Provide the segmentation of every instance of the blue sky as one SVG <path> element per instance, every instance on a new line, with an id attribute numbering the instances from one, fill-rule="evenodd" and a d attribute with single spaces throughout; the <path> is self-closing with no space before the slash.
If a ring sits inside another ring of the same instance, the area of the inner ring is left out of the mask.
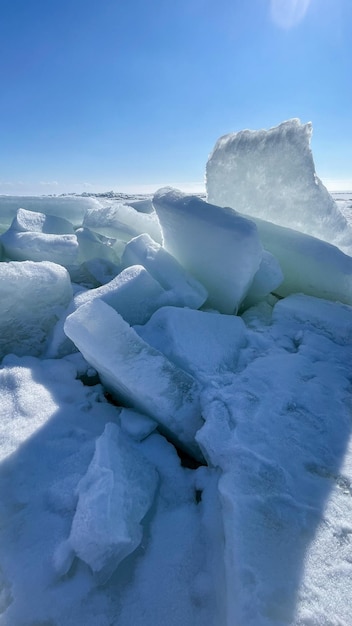
<path id="1" fill-rule="evenodd" d="M 130 191 L 154 190 L 165 183 L 196 190 L 202 184 L 207 157 L 218 136 L 245 128 L 267 128 L 293 116 L 313 123 L 314 131 L 312 146 L 318 175 L 331 187 L 352 188 L 352 63 L 351 42 L 352 0 L 148 0 L 61 0 L 2 0 L 0 27 L 0 194 L 51 193 L 109 190 Z"/>

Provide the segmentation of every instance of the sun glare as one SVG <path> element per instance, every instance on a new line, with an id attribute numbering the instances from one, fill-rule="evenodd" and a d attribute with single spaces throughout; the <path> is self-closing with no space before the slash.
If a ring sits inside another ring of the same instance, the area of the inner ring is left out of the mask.
<path id="1" fill-rule="evenodd" d="M 289 29 L 297 25 L 305 16 L 311 0 L 271 0 L 271 14 L 274 22 L 280 27 L 285 29 Z"/>

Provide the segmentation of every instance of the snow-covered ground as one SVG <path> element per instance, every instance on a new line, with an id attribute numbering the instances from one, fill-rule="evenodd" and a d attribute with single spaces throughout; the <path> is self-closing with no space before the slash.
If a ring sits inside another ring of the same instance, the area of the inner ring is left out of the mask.
<path id="1" fill-rule="evenodd" d="M 352 192 L 329 195 L 316 176 L 309 146 L 310 127 L 292 120 L 266 132 L 240 133 L 219 139 L 207 164 L 208 201 L 165 188 L 151 197 L 0 198 L 0 281 L 2 289 L 0 312 L 0 626 L 351 626 L 352 622 L 352 244 Z"/>

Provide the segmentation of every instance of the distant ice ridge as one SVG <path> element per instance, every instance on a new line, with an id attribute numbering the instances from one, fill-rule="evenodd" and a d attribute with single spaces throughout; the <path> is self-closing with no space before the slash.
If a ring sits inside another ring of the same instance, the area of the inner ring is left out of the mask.
<path id="1" fill-rule="evenodd" d="M 282 226 L 288 227 L 324 240 L 337 246 L 347 253 L 352 255 L 352 229 L 328 192 L 316 174 L 310 143 L 312 131 L 312 123 L 302 124 L 298 119 L 292 119 L 270 129 L 257 131 L 245 130 L 223 136 L 217 141 L 206 165 L 206 182 L 208 202 L 222 206 L 229 206 L 241 213 L 263 219 Z"/>

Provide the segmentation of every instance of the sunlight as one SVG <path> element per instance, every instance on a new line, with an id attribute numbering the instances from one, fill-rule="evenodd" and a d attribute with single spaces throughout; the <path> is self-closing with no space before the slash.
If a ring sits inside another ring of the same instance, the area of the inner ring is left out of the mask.
<path id="1" fill-rule="evenodd" d="M 278 26 L 285 29 L 289 29 L 297 25 L 304 17 L 310 4 L 311 0 L 271 0 L 271 14 L 274 21 Z"/>

